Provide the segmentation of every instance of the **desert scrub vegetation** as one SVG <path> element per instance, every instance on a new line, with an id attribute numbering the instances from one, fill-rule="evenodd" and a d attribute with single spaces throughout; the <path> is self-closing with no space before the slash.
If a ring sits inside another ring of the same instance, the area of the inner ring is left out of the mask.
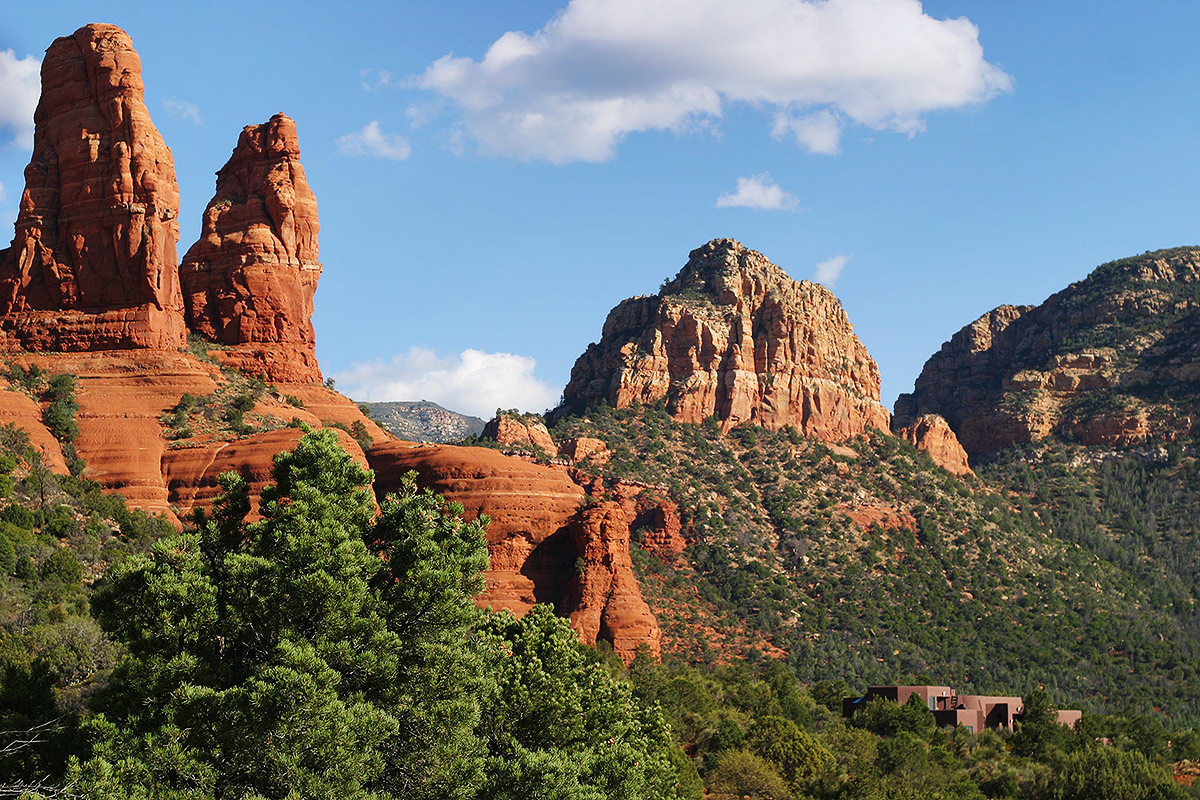
<path id="1" fill-rule="evenodd" d="M 1116 697 L 1159 708 L 1183 721 L 1198 717 L 1188 697 L 1200 681 L 1200 638 L 1191 613 L 1200 566 L 1185 545 L 1186 519 L 1197 512 L 1183 498 L 1200 484 L 1177 451 L 1179 488 L 1169 492 L 1127 467 L 1106 467 L 1090 488 L 1070 479 L 1072 456 L 1046 452 L 1037 468 L 1018 458 L 979 479 L 955 477 L 901 439 L 876 430 L 835 446 L 806 438 L 795 431 L 740 427 L 723 436 L 714 421 L 691 426 L 674 421 L 661 404 L 622 409 L 592 407 L 585 416 L 558 420 L 554 437 L 593 436 L 604 441 L 613 456 L 597 469 L 610 479 L 636 480 L 660 487 L 679 507 L 689 546 L 680 558 L 663 567 L 658 557 L 634 559 L 640 575 L 652 577 L 656 602 L 678 609 L 700 601 L 787 652 L 787 661 L 804 681 L 835 675 L 869 683 L 945 683 L 984 693 L 1039 682 L 1056 698 L 1074 697 L 1092 710 L 1113 710 Z M 697 661 L 720 658 L 720 653 L 693 647 L 702 632 L 671 624 L 663 647 Z M 1155 508 L 1170 508 L 1174 533 L 1168 542 L 1155 539 Z M 1114 524 L 1141 525 L 1139 532 L 1111 542 Z"/>
<path id="2" fill-rule="evenodd" d="M 285 421 L 276 417 L 252 414 L 254 407 L 267 396 L 277 394 L 270 385 L 257 378 L 249 378 L 234 372 L 217 390 L 208 395 L 183 394 L 176 405 L 164 411 L 160 418 L 165 437 L 173 441 L 188 439 L 198 435 L 211 435 L 221 437 L 242 437 L 259 432 L 278 429 L 286 426 Z"/>

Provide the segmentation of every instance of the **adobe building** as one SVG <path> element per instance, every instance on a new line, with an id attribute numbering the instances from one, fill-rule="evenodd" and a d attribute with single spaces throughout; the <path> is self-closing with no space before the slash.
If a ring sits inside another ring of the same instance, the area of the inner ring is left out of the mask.
<path id="1" fill-rule="evenodd" d="M 954 693 L 950 687 L 926 685 L 927 686 L 877 686 L 869 687 L 866 694 L 859 698 L 847 697 L 843 699 L 843 716 L 849 717 L 870 700 L 881 697 L 903 705 L 907 704 L 913 694 L 920 696 L 931 712 L 945 707 Z"/>
<path id="2" fill-rule="evenodd" d="M 872 686 L 862 697 L 847 697 L 843 699 L 843 716 L 850 717 L 874 698 L 882 698 L 901 704 L 907 704 L 913 695 L 918 696 L 933 715 L 938 726 L 962 726 L 974 733 L 988 728 L 1013 730 L 1014 722 L 1024 711 L 1023 698 L 1014 696 L 960 695 L 952 687 L 929 685 L 916 686 Z M 1059 710 L 1057 714 L 1058 722 L 1073 729 L 1081 717 L 1079 710 Z"/>

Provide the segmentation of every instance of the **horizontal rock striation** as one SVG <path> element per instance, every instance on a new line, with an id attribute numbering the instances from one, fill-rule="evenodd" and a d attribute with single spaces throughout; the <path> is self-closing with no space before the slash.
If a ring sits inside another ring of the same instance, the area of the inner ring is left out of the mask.
<path id="1" fill-rule="evenodd" d="M 35 114 L 34 148 L 11 247 L 0 255 L 0 348 L 10 351 L 78 351 L 137 348 L 178 348 L 186 341 L 176 257 L 179 196 L 172 155 L 151 120 L 144 102 L 140 60 L 127 33 L 112 25 L 92 24 L 52 43 L 42 63 L 42 93 Z"/>
<path id="2" fill-rule="evenodd" d="M 908 425 L 919 416 L 932 413 L 944 417 L 973 458 L 1018 443 L 1034 441 L 1053 435 L 1090 445 L 1127 446 L 1153 439 L 1197 434 L 1200 423 L 1200 248 L 1180 248 L 1155 252 L 1107 264 L 1036 306 L 1001 306 L 960 330 L 927 361 L 911 394 L 901 395 L 896 404 L 896 427 Z"/>
<path id="3" fill-rule="evenodd" d="M 305 177 L 294 120 L 277 113 L 267 123 L 245 127 L 229 160 L 217 174 L 216 192 L 205 211 L 201 237 L 185 254 L 180 268 L 188 327 L 227 348 L 212 351 L 216 358 L 248 374 L 265 375 L 269 381 L 320 382 L 321 376 L 315 354 L 315 334 L 312 324 L 313 300 L 322 267 L 318 260 L 318 220 L 316 199 Z"/>
<path id="4" fill-rule="evenodd" d="M 805 433 L 831 442 L 851 437 L 870 427 L 888 430 L 891 416 L 879 402 L 880 380 L 877 366 L 857 337 L 840 303 L 826 288 L 806 281 L 796 282 L 760 254 L 730 239 L 717 239 L 692 252 L 686 265 L 657 295 L 626 299 L 610 312 L 599 343 L 590 345 L 575 365 L 558 414 L 581 413 L 601 401 L 618 408 L 663 401 L 676 419 L 694 424 L 715 416 L 726 430 L 744 422 L 775 429 L 791 426 Z"/>

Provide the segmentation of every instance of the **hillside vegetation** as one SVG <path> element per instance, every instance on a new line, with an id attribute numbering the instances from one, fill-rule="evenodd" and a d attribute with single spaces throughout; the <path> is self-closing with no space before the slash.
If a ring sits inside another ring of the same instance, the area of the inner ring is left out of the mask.
<path id="1" fill-rule="evenodd" d="M 613 456 L 596 468 L 607 474 L 656 484 L 680 504 L 691 545 L 677 561 L 637 555 L 652 606 L 664 606 L 665 649 L 698 663 L 726 657 L 695 634 L 709 623 L 686 618 L 696 590 L 720 618 L 744 625 L 781 650 L 802 680 L 844 679 L 853 686 L 898 682 L 947 684 L 978 693 L 1026 692 L 1043 685 L 1056 701 L 1098 711 L 1159 708 L 1179 725 L 1197 722 L 1194 700 L 1200 687 L 1200 637 L 1194 637 L 1196 584 L 1189 570 L 1188 482 L 1197 469 L 1192 459 L 1179 461 L 1166 485 L 1119 466 L 1095 467 L 1117 477 L 1088 486 L 1088 476 L 1062 469 L 1065 462 L 1047 457 L 1033 466 L 1018 458 L 978 479 L 953 477 L 905 442 L 877 431 L 835 448 L 787 431 L 739 428 L 722 437 L 715 424 L 678 424 L 658 405 L 615 410 L 603 406 L 557 425 L 556 437 L 587 435 L 604 439 Z M 1170 525 L 1156 509 L 1163 491 L 1172 495 L 1177 534 L 1160 538 L 1129 522 L 1157 513 L 1153 526 Z"/>

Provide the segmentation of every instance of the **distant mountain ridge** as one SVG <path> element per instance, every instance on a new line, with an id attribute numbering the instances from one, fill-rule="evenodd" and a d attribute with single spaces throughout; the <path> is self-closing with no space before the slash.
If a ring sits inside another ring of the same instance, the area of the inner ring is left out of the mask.
<path id="1" fill-rule="evenodd" d="M 377 402 L 361 402 L 359 406 L 368 409 L 370 416 L 381 426 L 398 437 L 409 441 L 427 443 L 447 443 L 459 441 L 469 436 L 477 436 L 483 432 L 485 422 L 480 418 L 452 411 L 430 401 Z"/>

